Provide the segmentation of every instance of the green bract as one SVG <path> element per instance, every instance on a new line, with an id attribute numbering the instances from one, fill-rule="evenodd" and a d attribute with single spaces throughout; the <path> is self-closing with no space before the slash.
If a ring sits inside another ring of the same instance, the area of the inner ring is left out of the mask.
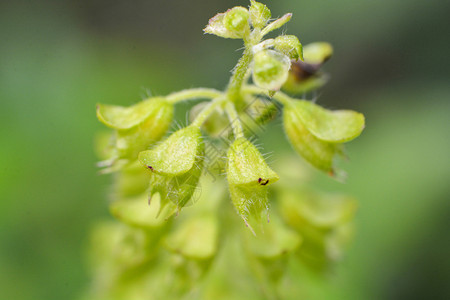
<path id="1" fill-rule="evenodd" d="M 287 79 L 290 66 L 290 61 L 288 57 L 276 51 L 272 50 L 262 50 L 264 51 L 257 52 L 254 57 L 253 74 L 253 80 L 257 86 L 266 89 L 273 91 L 278 91 Z"/>
<path id="2" fill-rule="evenodd" d="M 234 205 L 240 215 L 246 224 L 253 230 L 251 225 L 254 221 L 259 222 L 261 218 L 261 213 L 268 210 L 267 186 L 275 182 L 279 179 L 278 175 L 266 164 L 263 157 L 253 144 L 244 138 L 237 138 L 231 145 L 228 151 L 227 158 L 227 177 L 231 198 Z"/>
<path id="3" fill-rule="evenodd" d="M 97 107 L 97 116 L 100 121 L 109 127 L 115 129 L 115 145 L 111 159 L 115 160 L 124 158 L 132 160 L 136 159 L 138 153 L 162 138 L 170 125 L 173 117 L 173 105 L 168 102 L 163 98 L 151 98 L 130 107 L 126 107 L 98 104 Z"/>

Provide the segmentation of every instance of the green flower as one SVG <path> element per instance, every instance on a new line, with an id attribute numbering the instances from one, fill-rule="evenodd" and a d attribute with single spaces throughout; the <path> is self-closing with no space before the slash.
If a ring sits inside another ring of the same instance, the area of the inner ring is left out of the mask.
<path id="1" fill-rule="evenodd" d="M 205 33 L 213 34 L 224 38 L 228 38 L 239 39 L 244 37 L 246 33 L 250 30 L 249 24 L 249 20 L 250 16 L 249 11 L 243 7 L 238 6 L 231 9 L 224 13 L 219 13 L 209 20 L 209 23 L 204 30 Z"/>
<path id="2" fill-rule="evenodd" d="M 365 125 L 364 115 L 348 110 L 329 111 L 309 101 L 301 100 L 296 101 L 289 101 L 284 108 L 284 125 L 285 131 L 291 143 L 296 151 L 310 163 L 319 169 L 334 174 L 333 160 L 336 154 L 342 153 L 342 143 L 349 141 L 359 136 Z"/>
<path id="3" fill-rule="evenodd" d="M 271 17 L 271 12 L 267 6 L 261 3 L 251 0 L 251 5 L 249 9 L 251 22 L 253 27 L 256 28 L 263 28 Z"/>
<path id="4" fill-rule="evenodd" d="M 279 178 L 277 174 L 266 164 L 261 154 L 254 145 L 244 138 L 238 138 L 233 142 L 228 151 L 227 157 L 228 161 L 227 166 L 227 177 L 231 199 L 238 213 L 242 218 L 246 224 L 254 234 L 254 230 L 251 225 L 255 223 L 260 223 L 261 219 L 261 214 L 268 211 L 268 185 L 276 182 Z"/>
<path id="5" fill-rule="evenodd" d="M 97 116 L 100 121 L 107 126 L 115 130 L 113 142 L 114 146 L 110 154 L 110 159 L 103 165 L 111 165 L 119 160 L 132 161 L 136 159 L 139 152 L 144 150 L 162 138 L 168 129 L 172 121 L 173 115 L 173 105 L 168 102 L 163 98 L 156 97 L 145 100 L 129 107 L 99 104 L 97 106 Z"/>
<path id="6" fill-rule="evenodd" d="M 164 208 L 166 204 L 170 201 L 178 207 L 178 210 L 185 206 L 192 197 L 197 188 L 198 182 L 202 172 L 204 151 L 204 145 L 201 138 L 201 133 L 199 128 L 194 126 L 190 126 L 179 130 L 171 135 L 164 141 L 153 149 L 141 152 L 139 155 L 139 160 L 152 174 L 150 181 L 151 195 L 155 193 L 159 193 L 161 200 L 161 208 Z"/>

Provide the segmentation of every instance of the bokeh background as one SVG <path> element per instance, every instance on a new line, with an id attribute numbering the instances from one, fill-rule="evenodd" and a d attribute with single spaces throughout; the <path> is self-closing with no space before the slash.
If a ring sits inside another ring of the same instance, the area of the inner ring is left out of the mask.
<path id="1" fill-rule="evenodd" d="M 240 42 L 202 35 L 202 29 L 210 17 L 235 5 L 248 6 L 247 1 L 192 0 L 124 1 L 87 0 L 57 1 L 0 1 L 0 299 L 76 299 L 90 282 L 84 256 L 90 230 L 96 219 L 109 218 L 106 195 L 110 178 L 97 175 L 93 142 L 96 133 L 103 128 L 95 118 L 95 104 L 99 102 L 129 105 L 149 95 L 163 95 L 183 88 L 200 86 L 224 88 L 233 67 L 241 52 Z M 266 1 L 275 16 L 293 11 L 294 18 L 286 27 L 288 33 L 298 35 L 304 44 L 322 40 L 332 42 L 336 53 L 326 67 L 333 80 L 321 91 L 318 103 L 330 108 L 348 108 L 364 112 L 368 125 L 361 137 L 347 146 L 351 160 L 343 166 L 350 176 L 344 185 L 318 174 L 318 185 L 327 190 L 336 190 L 355 195 L 360 203 L 356 223 L 356 237 L 344 260 L 327 280 L 314 276 L 304 280 L 310 281 L 308 294 L 311 299 L 450 299 L 450 241 L 449 236 L 450 204 L 450 96 L 449 55 L 450 2 L 443 0 L 374 1 L 362 0 L 281 1 Z M 265 148 L 280 155 L 291 151 L 281 134 L 269 133 L 270 139 L 261 139 Z M 179 105 L 178 116 L 184 122 L 186 106 Z"/>

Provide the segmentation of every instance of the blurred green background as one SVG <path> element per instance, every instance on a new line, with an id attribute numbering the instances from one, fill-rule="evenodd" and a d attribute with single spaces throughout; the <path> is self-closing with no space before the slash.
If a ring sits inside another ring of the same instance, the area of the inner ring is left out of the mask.
<path id="1" fill-rule="evenodd" d="M 95 104 L 99 102 L 129 105 L 150 94 L 161 95 L 184 88 L 201 86 L 223 88 L 241 51 L 240 42 L 202 35 L 202 29 L 210 17 L 235 5 L 248 6 L 247 1 L 192 0 L 188 1 L 133 1 L 74 0 L 70 1 L 1 1 L 0 9 L 0 299 L 76 299 L 89 282 L 84 256 L 90 227 L 98 219 L 108 217 L 106 198 L 110 177 L 97 175 L 93 142 L 96 133 L 103 128 L 95 118 Z M 450 87 L 449 64 L 450 40 L 448 35 L 450 2 L 442 0 L 376 1 L 362 0 L 282 1 L 265 1 L 275 16 L 293 11 L 294 17 L 287 27 L 288 33 L 297 35 L 304 44 L 322 40 L 331 42 L 335 48 L 335 57 L 325 66 L 333 80 L 320 92 L 319 103 L 329 108 L 348 108 L 364 112 L 368 125 L 361 137 L 347 146 L 351 161 L 343 165 L 349 175 L 347 183 L 341 184 L 319 174 L 318 185 L 330 191 L 337 190 L 355 195 L 361 201 L 356 221 L 357 236 L 345 259 L 327 280 L 309 277 L 309 299 L 450 299 L 450 184 Z M 275 151 L 275 156 L 291 150 L 280 134 L 271 132 L 270 139 L 261 139 L 267 151 Z M 178 115 L 184 123 L 186 106 L 179 105 Z"/>

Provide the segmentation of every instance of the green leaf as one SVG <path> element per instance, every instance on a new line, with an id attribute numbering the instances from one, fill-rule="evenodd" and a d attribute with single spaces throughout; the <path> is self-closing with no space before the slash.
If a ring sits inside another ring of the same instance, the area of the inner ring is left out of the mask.
<path id="1" fill-rule="evenodd" d="M 309 101 L 300 100 L 294 102 L 296 112 L 307 129 L 315 136 L 321 140 L 333 143 L 341 143 L 349 141 L 360 135 L 365 125 L 365 119 L 363 114 L 349 110 L 342 110 L 332 111 L 325 109 L 320 106 Z"/>

